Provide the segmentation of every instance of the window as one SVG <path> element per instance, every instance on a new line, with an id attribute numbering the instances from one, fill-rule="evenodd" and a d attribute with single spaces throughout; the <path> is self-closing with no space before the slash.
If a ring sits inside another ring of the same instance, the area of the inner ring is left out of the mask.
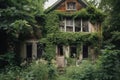
<path id="1" fill-rule="evenodd" d="M 58 45 L 58 54 L 59 56 L 63 56 L 63 46 L 62 45 Z"/>
<path id="2" fill-rule="evenodd" d="M 71 58 L 75 58 L 77 55 L 77 47 L 75 45 L 71 45 L 70 48 L 70 56 Z"/>
<path id="3" fill-rule="evenodd" d="M 87 45 L 83 45 L 83 58 L 88 58 L 88 46 Z"/>
<path id="4" fill-rule="evenodd" d="M 76 10 L 76 3 L 74 2 L 68 2 L 67 5 L 67 10 Z"/>
<path id="5" fill-rule="evenodd" d="M 37 44 L 37 58 L 41 58 L 43 53 L 43 48 L 44 46 L 38 43 Z"/>
<path id="6" fill-rule="evenodd" d="M 73 19 L 67 18 L 66 21 L 66 31 L 70 32 L 74 32 L 73 31 L 74 24 Z"/>
<path id="7" fill-rule="evenodd" d="M 84 32 L 89 32 L 89 30 L 88 21 L 85 21 L 81 19 L 79 20 L 80 19 L 76 20 L 75 21 L 75 32 L 81 32 L 79 31 Z"/>
<path id="8" fill-rule="evenodd" d="M 26 56 L 28 59 L 32 59 L 32 43 L 27 43 L 26 47 L 27 51 L 26 49 L 27 53 L 26 51 L 27 54 Z"/>
<path id="9" fill-rule="evenodd" d="M 61 20 L 60 23 L 60 31 L 64 32 L 65 20 Z"/>
<path id="10" fill-rule="evenodd" d="M 70 18 L 65 18 L 64 20 L 60 21 L 60 31 L 71 32 L 89 32 L 89 28 L 88 21 L 87 20 L 77 19 L 73 20 L 75 19 L 68 17 Z"/>
<path id="11" fill-rule="evenodd" d="M 89 32 L 88 23 L 88 21 L 83 21 L 82 28 L 83 26 L 83 32 Z"/>
<path id="12" fill-rule="evenodd" d="M 41 57 L 43 52 L 43 48 L 42 45 L 37 42 L 39 41 L 27 41 L 26 44 L 26 49 L 25 47 L 26 50 L 25 55 L 26 53 L 26 57 L 28 60 L 40 58 Z"/>
<path id="13" fill-rule="evenodd" d="M 80 32 L 81 30 L 81 20 L 75 20 L 75 32 Z"/>

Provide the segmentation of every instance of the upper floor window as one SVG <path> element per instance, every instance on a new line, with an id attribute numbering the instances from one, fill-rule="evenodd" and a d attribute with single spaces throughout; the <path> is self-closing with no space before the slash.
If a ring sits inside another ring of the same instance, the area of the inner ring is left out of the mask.
<path id="1" fill-rule="evenodd" d="M 89 30 L 88 21 L 83 21 L 82 25 L 83 29 L 82 31 L 85 32 L 89 32 Z"/>
<path id="2" fill-rule="evenodd" d="M 74 27 L 74 23 L 73 19 L 69 18 L 66 18 L 66 31 L 71 32 L 73 32 Z"/>
<path id="3" fill-rule="evenodd" d="M 67 5 L 67 10 L 76 10 L 76 3 L 74 2 L 68 2 Z"/>
<path id="4" fill-rule="evenodd" d="M 66 18 L 65 19 L 60 21 L 60 31 L 65 32 L 63 31 L 68 32 L 90 32 L 89 29 L 89 25 L 87 20 L 78 19 Z"/>

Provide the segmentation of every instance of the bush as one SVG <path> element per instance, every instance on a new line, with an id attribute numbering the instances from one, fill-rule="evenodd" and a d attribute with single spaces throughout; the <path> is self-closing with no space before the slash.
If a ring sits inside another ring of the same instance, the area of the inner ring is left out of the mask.
<path id="1" fill-rule="evenodd" d="M 71 66 L 66 69 L 66 74 L 65 74 L 67 77 L 72 79 L 73 80 L 95 80 L 94 77 L 94 73 L 95 73 L 94 69 L 94 65 L 93 65 L 88 61 L 84 61 L 80 64 L 81 65 L 77 67 L 75 66 Z"/>
<path id="2" fill-rule="evenodd" d="M 7 67 L 5 71 L 1 73 L 0 74 L 0 80 L 17 80 L 15 79 L 19 78 L 20 73 L 21 75 L 21 71 L 20 67 L 13 66 L 15 67 L 11 66 L 9 67 Z"/>
<path id="3" fill-rule="evenodd" d="M 120 72 L 120 50 L 110 50 L 106 49 L 105 51 L 104 49 L 102 56 L 101 55 L 100 60 L 98 65 L 98 69 L 96 70 L 98 70 L 97 75 L 98 80 L 120 80 L 120 76 L 119 78 Z"/>
<path id="4" fill-rule="evenodd" d="M 28 65 L 28 67 L 24 68 L 26 69 L 19 67 L 14 67 L 6 68 L 5 72 L 0 73 L 0 80 L 56 80 L 57 78 L 57 72 L 56 68 L 52 65 L 48 65 L 48 63 L 44 60 L 37 60 L 39 61 L 34 61 L 34 62 Z"/>

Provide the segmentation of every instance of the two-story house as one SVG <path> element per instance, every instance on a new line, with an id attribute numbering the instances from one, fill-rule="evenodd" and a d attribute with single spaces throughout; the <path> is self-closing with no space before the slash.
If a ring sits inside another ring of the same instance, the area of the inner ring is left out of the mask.
<path id="1" fill-rule="evenodd" d="M 53 54 L 55 53 L 57 58 L 56 57 L 58 65 L 62 65 L 64 63 L 64 59 L 66 58 L 70 58 L 82 60 L 87 58 L 91 58 L 89 59 L 94 60 L 96 57 L 96 53 L 97 55 L 95 48 L 99 46 L 100 44 L 99 40 L 101 39 L 96 39 L 96 37 L 90 36 L 95 33 L 97 33 L 98 37 L 100 35 L 101 37 L 101 22 L 99 22 L 99 15 L 97 15 L 98 19 L 98 23 L 97 21 L 93 23 L 90 21 L 91 17 L 84 17 L 81 15 L 78 17 L 76 16 L 78 12 L 80 12 L 82 10 L 87 8 L 88 6 L 88 4 L 83 0 L 57 0 L 52 6 L 47 9 L 46 13 L 48 14 L 55 11 L 56 11 L 60 18 L 59 19 L 59 26 L 57 26 L 59 29 L 58 34 L 53 32 L 53 35 L 57 35 L 56 37 L 54 36 L 55 39 L 53 40 L 51 39 L 53 43 L 55 43 L 55 48 L 53 48 L 55 52 Z M 24 58 L 36 58 L 42 55 L 42 49 L 40 48 L 39 41 L 37 38 L 33 38 L 29 40 L 25 42 L 24 41 L 20 49 L 21 57 Z M 61 34 L 65 34 L 65 36 L 67 32 L 67 35 L 70 35 L 70 38 L 66 36 L 67 37 L 63 36 L 67 39 L 64 40 L 68 41 L 68 44 L 66 46 L 64 41 L 62 42 L 53 42 L 54 41 L 63 40 L 58 36 Z M 77 36 L 75 40 L 70 40 L 70 39 L 75 37 L 76 36 Z M 47 22 L 50 24 L 53 24 L 49 22 Z M 96 44 L 97 45 L 92 45 L 92 44 Z M 44 53 L 48 53 L 50 52 L 46 52 Z M 52 27 L 51 25 L 49 28 Z M 82 13 L 83 15 L 85 14 L 83 13 Z M 91 16 L 91 15 L 92 14 L 88 15 Z M 97 19 L 96 16 L 95 19 Z M 96 43 L 97 41 L 99 43 Z M 46 15 L 48 16 L 50 15 Z M 96 42 L 94 42 L 95 40 Z M 53 22 L 54 24 L 54 21 Z M 82 36 L 79 36 L 80 35 Z M 46 42 L 45 43 L 46 45 Z"/>
<path id="2" fill-rule="evenodd" d="M 101 35 L 101 28 L 100 23 L 96 25 L 96 23 L 92 24 L 94 23 L 91 23 L 89 19 L 85 19 L 81 17 L 75 18 L 72 17 L 74 16 L 60 16 L 63 18 L 60 18 L 59 27 L 60 32 L 73 33 L 80 33 L 78 34 L 85 33 L 90 33 L 88 34 L 96 33 L 100 33 Z M 68 57 L 75 58 L 79 58 L 81 60 L 85 58 L 91 57 L 89 58 L 94 59 L 95 59 L 94 47 L 92 47 L 86 44 L 82 44 L 78 46 L 76 42 L 76 44 L 71 44 L 67 45 L 59 44 L 56 45 L 56 55 L 59 56 L 58 63 L 61 58 L 59 58 L 61 56 L 62 58 L 62 56 L 66 57 L 70 58 Z M 48 13 L 52 12 L 53 11 L 58 11 L 58 12 L 70 15 L 82 10 L 83 9 L 87 8 L 88 6 L 88 4 L 83 0 L 59 0 L 51 6 L 48 11 Z M 82 49 L 78 51 L 78 48 Z M 79 52 L 79 56 L 78 54 Z"/>

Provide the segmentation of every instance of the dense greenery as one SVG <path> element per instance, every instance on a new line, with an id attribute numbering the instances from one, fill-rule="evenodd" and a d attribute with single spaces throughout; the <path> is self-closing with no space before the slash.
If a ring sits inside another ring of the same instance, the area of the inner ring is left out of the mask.
<path id="1" fill-rule="evenodd" d="M 61 32 L 59 29 L 60 20 L 64 18 L 65 17 L 70 17 L 74 19 L 76 19 L 80 18 L 88 20 L 92 22 L 93 23 L 99 24 L 99 23 L 103 22 L 104 18 L 105 18 L 105 14 L 103 14 L 103 12 L 99 10 L 92 6 L 90 6 L 85 9 L 83 9 L 79 11 L 75 12 L 71 14 L 71 13 L 56 11 L 57 10 L 53 11 L 52 11 L 48 13 L 46 12 L 50 10 L 49 9 L 45 11 L 46 14 L 44 16 L 46 19 L 44 23 L 45 23 L 44 27 L 42 29 L 43 38 L 40 41 L 40 43 L 45 44 L 45 47 L 46 45 L 44 52 L 45 50 L 45 54 L 44 57 L 48 59 L 56 58 L 55 57 L 55 47 L 57 46 L 54 46 L 60 44 L 65 45 L 69 45 L 74 44 L 78 45 L 79 43 L 79 45 L 83 43 L 88 45 L 97 47 L 98 49 L 98 45 L 101 38 L 101 34 L 100 32 L 92 33 L 93 34 L 89 33 L 75 32 L 76 33 L 66 32 Z M 46 56 L 51 56 L 51 58 L 49 57 Z"/>
<path id="2" fill-rule="evenodd" d="M 56 80 L 57 76 L 57 71 L 55 66 L 53 65 L 48 65 L 47 61 L 45 61 L 41 59 L 42 60 L 34 61 L 33 63 L 22 66 L 22 68 L 19 67 L 11 66 L 7 68 L 6 69 L 4 72 L 0 73 L 0 80 Z"/>
<path id="3" fill-rule="evenodd" d="M 60 33 L 53 34 L 49 34 L 48 36 L 48 40 L 54 44 L 67 44 L 65 45 L 70 44 L 82 44 L 82 43 L 95 45 L 97 42 L 99 38 L 98 39 L 97 33 L 91 33 L 93 34 L 89 33 L 85 33 L 77 32 L 79 33 L 66 32 L 68 33 L 64 32 L 58 32 Z"/>
<path id="4" fill-rule="evenodd" d="M 45 0 L 26 0 L 22 1 L 16 0 L 0 0 L 0 38 L 1 36 L 0 43 L 0 54 L 10 53 L 10 52 L 14 53 L 19 54 L 19 49 L 18 49 L 21 42 L 22 41 L 26 40 L 35 36 L 36 38 L 40 38 L 41 37 L 41 33 L 40 26 L 41 26 L 38 22 L 38 16 L 43 14 L 43 2 L 44 4 Z M 5 60 L 5 62 L 4 62 L 6 65 L 6 60 L 1 56 L 0 57 L 0 62 L 3 62 Z M 16 55 L 15 56 L 17 59 Z M 9 56 L 8 54 L 7 56 Z"/>
<path id="5" fill-rule="evenodd" d="M 86 60 L 84 60 L 80 63 L 81 64 L 77 66 L 74 64 L 70 65 L 65 69 L 64 74 L 57 74 L 59 73 L 58 70 L 57 70 L 54 62 L 50 65 L 49 66 L 49 62 L 46 61 L 41 59 L 42 60 L 38 60 L 30 64 L 25 64 L 29 66 L 27 67 L 26 68 L 23 64 L 22 68 L 13 66 L 15 67 L 6 68 L 5 72 L 0 73 L 0 80 L 7 80 L 7 79 L 11 80 L 15 79 L 26 80 L 30 80 L 34 79 L 39 80 L 118 80 L 120 79 L 119 74 L 120 76 L 120 53 L 119 55 L 120 51 L 119 50 L 115 50 L 107 49 L 106 50 L 102 50 L 102 54 L 95 64 L 90 61 Z"/>
<path id="6" fill-rule="evenodd" d="M 22 40 L 22 41 L 27 39 L 31 37 L 33 34 L 36 35 L 36 30 L 35 32 L 36 28 L 40 30 L 40 25 L 37 23 L 36 18 L 37 15 L 42 15 L 43 13 L 43 4 L 44 0 L 26 0 L 22 1 L 16 0 L 0 0 L 0 32 L 1 32 L 0 34 L 4 33 L 7 39 L 7 41 L 2 43 L 6 43 L 8 44 L 7 47 L 12 46 L 14 47 L 16 44 L 16 42 L 18 42 Z"/>
<path id="7" fill-rule="evenodd" d="M 92 6 L 88 6 L 87 8 L 83 9 L 82 9 L 79 11 L 72 13 L 64 12 L 56 11 L 57 14 L 61 17 L 73 17 L 75 20 L 75 18 L 79 18 L 86 19 L 92 22 L 93 23 L 100 23 L 104 21 L 105 15 L 102 11 Z"/>
<path id="8" fill-rule="evenodd" d="M 105 16 L 101 11 L 93 7 L 88 7 L 87 9 L 83 9 L 73 14 L 63 13 L 56 11 L 58 12 L 52 12 L 47 14 L 43 14 L 43 4 L 45 0 L 22 0 L 24 1 L 16 0 L 0 0 L 0 38 L 1 44 L 5 44 L 1 46 L 3 47 L 5 45 L 6 50 L 4 50 L 5 52 L 1 51 L 0 54 L 3 53 L 7 53 L 4 55 L 0 55 L 0 67 L 2 67 L 7 64 L 10 66 L 6 66 L 5 69 L 0 69 L 0 80 L 120 80 L 120 44 L 120 22 L 120 17 L 119 12 L 120 14 L 119 6 L 120 0 L 105 0 L 107 1 L 101 0 L 101 2 L 100 3 L 95 0 L 93 0 L 89 1 L 97 6 L 95 7 L 102 9 L 104 13 L 105 11 L 107 15 L 107 16 L 104 22 L 103 21 Z M 100 37 L 99 34 L 95 33 L 92 34 L 88 33 L 73 33 L 67 32 L 69 33 L 60 32 L 58 28 L 59 26 L 59 18 L 61 18 L 61 16 L 64 17 L 73 17 L 74 19 L 78 17 L 81 18 L 88 19 L 92 22 L 103 22 L 103 34 L 104 39 L 103 44 L 103 49 L 98 53 L 101 53 L 100 57 L 96 62 L 94 65 L 91 61 L 83 60 L 78 67 L 75 64 L 76 60 L 73 61 L 69 59 L 68 62 L 69 67 L 66 67 L 64 74 L 57 74 L 59 73 L 56 67 L 55 61 L 52 59 L 55 59 L 55 50 L 56 44 L 62 44 L 66 45 L 71 44 L 79 44 L 83 43 L 88 44 L 92 46 L 96 46 L 97 48 L 97 42 Z M 19 42 L 30 38 L 34 35 L 38 38 L 40 38 L 36 33 L 38 30 L 39 32 L 41 28 L 42 31 L 43 37 L 40 41 L 42 46 L 44 50 L 43 60 L 39 60 L 31 62 L 31 63 L 24 62 L 19 66 L 15 66 L 14 64 L 18 63 L 18 61 L 14 59 L 17 58 L 15 54 L 16 46 L 19 45 Z"/>

